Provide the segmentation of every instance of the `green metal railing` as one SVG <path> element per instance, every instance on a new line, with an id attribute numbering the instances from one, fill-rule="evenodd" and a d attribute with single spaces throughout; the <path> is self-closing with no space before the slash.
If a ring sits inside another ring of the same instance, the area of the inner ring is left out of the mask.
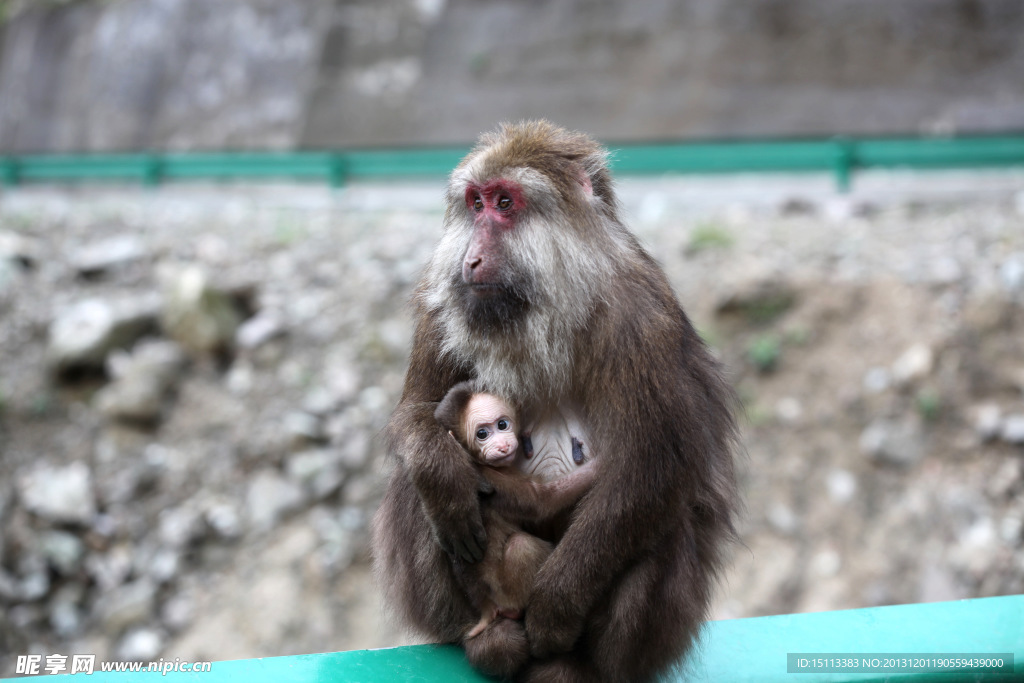
<path id="1" fill-rule="evenodd" d="M 694 655 L 661 683 L 702 682 L 824 683 L 903 681 L 908 683 L 981 681 L 991 683 L 1024 681 L 1024 595 L 940 603 L 920 604 L 709 622 Z M 484 683 L 488 680 L 470 669 L 460 649 L 453 646 L 414 646 L 387 649 L 214 662 L 207 672 L 172 671 L 164 659 L 157 670 L 137 673 L 104 673 L 98 670 L 85 678 L 80 674 L 56 676 L 53 683 L 71 683 L 84 679 L 96 683 L 225 683 L 229 682 L 266 683 L 291 680 L 297 683 L 380 683 L 394 681 L 428 683 Z M 982 673 L 963 671 L 905 673 L 896 669 L 891 655 L 1003 655 L 1003 673 Z M 811 660 L 817 655 L 832 660 L 838 655 L 855 655 L 858 661 L 879 659 L 880 672 L 859 673 L 841 669 L 835 672 L 797 673 L 801 658 Z"/>
<path id="2" fill-rule="evenodd" d="M 1024 166 L 1024 135 L 1013 136 L 953 138 L 837 138 L 824 140 L 741 142 L 708 142 L 611 145 L 613 171 L 626 174 L 757 172 L 831 172 L 840 191 L 848 190 L 855 170 L 884 168 L 935 169 Z M 24 183 L 82 181 L 137 181 L 151 187 L 165 181 L 282 178 L 325 181 L 338 188 L 351 178 L 444 176 L 458 163 L 469 147 L 429 148 L 285 152 L 156 153 L 0 156 L 0 178 L 8 187 Z"/>

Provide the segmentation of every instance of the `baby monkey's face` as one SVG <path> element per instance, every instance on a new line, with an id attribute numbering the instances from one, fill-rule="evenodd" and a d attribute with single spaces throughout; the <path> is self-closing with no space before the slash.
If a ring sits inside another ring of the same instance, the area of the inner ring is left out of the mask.
<path id="1" fill-rule="evenodd" d="M 487 464 L 496 467 L 510 466 L 513 462 L 518 448 L 516 429 L 515 410 L 499 397 L 489 394 L 475 394 L 466 406 L 464 425 L 466 432 L 466 441 L 471 451 Z"/>

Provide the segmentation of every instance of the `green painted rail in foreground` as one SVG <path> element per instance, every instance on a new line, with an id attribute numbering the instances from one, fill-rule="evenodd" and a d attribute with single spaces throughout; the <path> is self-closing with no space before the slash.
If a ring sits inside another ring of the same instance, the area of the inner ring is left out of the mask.
<path id="1" fill-rule="evenodd" d="M 832 172 L 841 191 L 848 190 L 854 170 L 881 168 L 933 169 L 1024 166 L 1024 135 L 995 137 L 935 138 L 903 138 L 749 141 L 611 145 L 613 171 L 625 174 L 755 172 Z M 80 181 L 136 181 L 153 186 L 165 181 L 282 178 L 326 181 L 338 188 L 351 178 L 445 176 L 468 151 L 468 147 L 439 148 L 272 152 L 156 153 L 0 156 L 0 180 L 10 187 L 23 183 Z"/>
<path id="2" fill-rule="evenodd" d="M 680 672 L 666 678 L 664 683 L 691 681 L 706 683 L 741 682 L 837 683 L 842 682 L 924 682 L 961 683 L 967 681 L 1024 681 L 1024 595 L 940 603 L 920 604 L 709 622 L 701 645 Z M 183 683 L 187 681 L 209 683 L 276 683 L 283 680 L 301 683 L 376 683 L 395 680 L 422 683 L 482 683 L 487 680 L 469 668 L 460 650 L 453 646 L 415 646 L 398 648 L 214 662 L 209 673 L 176 672 L 104 673 L 64 675 L 46 678 L 57 683 L 71 683 L 82 680 L 105 683 Z M 1013 653 L 1013 673 L 993 674 L 947 673 L 915 674 L 787 673 L 788 653 L 887 653 L 976 654 Z"/>

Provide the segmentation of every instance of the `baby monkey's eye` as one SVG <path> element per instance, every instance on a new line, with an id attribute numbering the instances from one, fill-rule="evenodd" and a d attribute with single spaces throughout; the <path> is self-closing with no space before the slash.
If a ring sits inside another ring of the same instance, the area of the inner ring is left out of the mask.
<path id="1" fill-rule="evenodd" d="M 509 424 L 508 420 L 504 419 L 499 419 L 497 423 L 498 430 L 505 431 L 509 429 Z"/>
<path id="2" fill-rule="evenodd" d="M 486 440 L 489 435 L 489 431 L 483 428 L 479 428 L 476 433 L 476 438 L 481 441 Z"/>

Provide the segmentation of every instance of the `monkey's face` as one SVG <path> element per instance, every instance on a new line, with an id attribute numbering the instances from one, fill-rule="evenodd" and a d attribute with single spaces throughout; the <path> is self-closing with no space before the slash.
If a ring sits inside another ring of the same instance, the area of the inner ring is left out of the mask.
<path id="1" fill-rule="evenodd" d="M 516 427 L 513 410 L 501 398 L 488 394 L 477 394 L 472 397 L 467 405 L 463 423 L 467 442 L 471 451 L 478 454 L 483 462 L 493 467 L 505 467 L 513 464 L 518 450 L 518 440 L 515 433 Z"/>
<path id="2" fill-rule="evenodd" d="M 612 266 L 608 251 L 600 246 L 609 240 L 608 227 L 601 219 L 606 199 L 595 196 L 589 172 L 604 159 L 595 148 L 593 160 L 580 150 L 569 151 L 562 148 L 564 132 L 549 125 L 504 128 L 508 138 L 484 135 L 480 144 L 453 173 L 448 186 L 444 234 L 427 273 L 431 307 L 457 311 L 470 329 L 493 340 L 497 334 L 519 337 L 540 318 L 547 318 L 543 325 L 579 325 L 591 309 L 598 290 Z"/>
<path id="3" fill-rule="evenodd" d="M 439 316 L 444 351 L 474 369 L 478 377 L 501 394 L 520 400 L 558 394 L 567 381 L 578 336 L 584 332 L 593 312 L 606 296 L 604 288 L 613 279 L 620 259 L 628 258 L 630 237 L 614 215 L 614 198 L 604 170 L 603 149 L 544 122 L 504 127 L 498 133 L 482 136 L 480 144 L 453 173 L 448 186 L 444 231 L 420 288 L 427 308 Z"/>
<path id="4" fill-rule="evenodd" d="M 500 266 L 506 259 L 502 252 L 503 234 L 515 229 L 519 212 L 526 208 L 526 201 L 521 186 L 513 181 L 499 178 L 482 185 L 475 182 L 468 183 L 464 193 L 467 210 L 473 213 L 473 225 L 472 236 L 462 266 L 462 279 L 475 296 L 485 298 L 493 296 L 500 285 L 503 277 Z"/>
<path id="5" fill-rule="evenodd" d="M 468 181 L 464 190 L 465 220 L 469 225 L 468 243 L 461 262 L 460 281 L 456 283 L 463 307 L 474 325 L 489 328 L 497 328 L 513 325 L 524 317 L 534 297 L 534 273 L 520 264 L 515 247 L 516 232 L 524 230 L 524 217 L 528 207 L 527 197 L 519 183 L 509 178 L 497 178 L 484 183 Z"/>

